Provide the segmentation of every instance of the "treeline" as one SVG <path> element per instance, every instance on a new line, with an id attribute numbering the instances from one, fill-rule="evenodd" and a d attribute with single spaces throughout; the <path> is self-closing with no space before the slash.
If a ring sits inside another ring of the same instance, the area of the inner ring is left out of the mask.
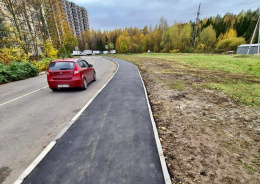
<path id="1" fill-rule="evenodd" d="M 154 26 L 154 28 L 146 26 L 143 29 L 135 28 L 116 29 L 111 31 L 89 30 L 82 34 L 82 39 L 79 46 L 80 46 L 81 50 L 89 49 L 94 50 L 107 50 L 104 45 L 108 45 L 109 49 L 115 49 L 110 47 L 112 42 L 112 44 L 119 53 L 137 53 L 146 52 L 149 50 L 152 52 L 222 52 L 229 50 L 235 51 L 238 45 L 246 43 L 249 43 L 258 19 L 260 8 L 254 11 L 248 10 L 247 12 L 242 11 L 237 15 L 230 13 L 226 13 L 223 17 L 219 15 L 212 17 L 206 18 L 200 21 L 198 29 L 198 35 L 195 41 L 195 48 L 191 45 L 195 24 L 191 21 L 188 23 L 175 23 L 171 26 L 169 26 L 166 19 L 161 18 L 159 24 Z M 258 35 L 257 34 L 253 43 L 257 42 Z"/>
<path id="2" fill-rule="evenodd" d="M 187 23 L 176 23 L 169 25 L 166 19 L 161 18 L 159 23 L 153 27 L 151 26 L 146 26 L 142 29 L 138 28 L 133 28 L 117 29 L 109 31 L 91 30 L 82 33 L 81 38 L 76 38 L 73 33 L 61 4 L 62 2 L 58 0 L 28 0 L 24 1 L 18 0 L 0 0 L 7 6 L 7 12 L 0 8 L 0 62 L 7 64 L 14 61 L 28 60 L 29 56 L 34 56 L 39 60 L 39 56 L 48 58 L 49 57 L 54 58 L 58 56 L 69 57 L 72 50 L 78 45 L 81 50 L 110 50 L 115 49 L 120 53 L 140 53 L 149 51 L 154 52 L 224 52 L 228 50 L 235 51 L 238 45 L 245 43 L 249 43 L 258 19 L 259 9 L 252 11 L 250 10 L 246 12 L 242 11 L 237 15 L 226 13 L 223 17 L 219 16 L 206 18 L 200 21 L 198 28 L 198 35 L 195 41 L 195 48 L 191 43 L 195 26 L 195 23 L 191 21 Z M 258 32 L 254 41 L 257 42 Z M 5 20 L 12 20 L 9 23 Z"/>

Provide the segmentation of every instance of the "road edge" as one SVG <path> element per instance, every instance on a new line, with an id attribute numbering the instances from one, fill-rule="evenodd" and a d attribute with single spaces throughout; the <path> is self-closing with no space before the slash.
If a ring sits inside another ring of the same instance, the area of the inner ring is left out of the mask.
<path id="1" fill-rule="evenodd" d="M 161 164 L 162 169 L 165 182 L 165 184 L 171 184 L 171 179 L 169 174 L 168 169 L 166 165 L 165 156 L 164 156 L 161 144 L 159 137 L 159 136 L 154 119 L 153 114 L 150 103 L 145 85 L 139 69 L 136 65 L 134 66 L 136 66 L 140 76 L 140 78 L 142 82 L 146 98 L 147 104 L 149 111 L 150 117 L 152 124 L 155 139 L 158 152 Z"/>
<path id="2" fill-rule="evenodd" d="M 117 68 L 113 74 L 109 79 L 103 86 L 89 101 L 72 119 L 61 131 L 54 139 L 54 140 L 49 143 L 48 145 L 36 158 L 24 171 L 13 184 L 21 184 L 24 180 L 35 168 L 42 160 L 51 150 L 56 144 L 58 141 L 66 132 L 75 122 L 83 112 L 83 111 L 87 109 L 87 108 L 91 103 L 98 95 L 107 85 L 110 82 L 117 72 L 119 68 L 119 64 L 116 62 L 109 59 L 108 60 L 113 62 L 116 64 Z"/>

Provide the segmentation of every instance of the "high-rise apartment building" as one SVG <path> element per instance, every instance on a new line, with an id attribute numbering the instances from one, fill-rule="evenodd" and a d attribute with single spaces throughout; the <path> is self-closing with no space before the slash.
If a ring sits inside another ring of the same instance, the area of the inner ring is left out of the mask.
<path id="1" fill-rule="evenodd" d="M 68 21 L 69 21 L 72 28 L 75 36 L 80 37 L 81 33 L 89 29 L 89 24 L 88 13 L 86 9 L 75 4 L 75 3 L 65 0 L 61 0 L 61 1 L 63 4 L 65 13 L 66 13 Z"/>

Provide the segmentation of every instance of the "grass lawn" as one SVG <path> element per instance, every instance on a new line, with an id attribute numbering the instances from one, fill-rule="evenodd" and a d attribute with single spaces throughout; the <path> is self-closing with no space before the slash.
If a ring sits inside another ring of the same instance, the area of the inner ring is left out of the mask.
<path id="1" fill-rule="evenodd" d="M 256 76 L 260 76 L 260 57 L 255 56 L 235 55 L 227 55 L 205 54 L 193 54 L 181 53 L 177 53 L 175 54 L 141 54 L 137 56 L 139 57 L 158 58 L 162 59 L 169 60 L 169 61 L 174 60 L 181 63 L 189 65 L 193 67 L 197 67 L 219 71 L 224 71 L 234 73 L 238 73 L 251 74 Z"/>
<path id="2" fill-rule="evenodd" d="M 260 107 L 260 57 L 256 56 L 232 55 L 224 55 L 202 54 L 189 54 L 185 53 L 167 54 L 148 53 L 146 54 L 115 55 L 116 57 L 124 59 L 134 63 L 142 69 L 144 67 L 143 64 L 142 59 L 150 59 L 158 65 L 158 71 L 163 74 L 177 73 L 181 75 L 190 74 L 198 76 L 205 79 L 203 83 L 195 84 L 194 82 L 193 87 L 196 88 L 205 88 L 223 91 L 236 101 L 249 105 L 256 106 Z M 180 87 L 180 80 L 178 84 Z M 166 64 L 166 67 L 162 66 Z M 169 83 L 169 81 L 165 83 Z"/>

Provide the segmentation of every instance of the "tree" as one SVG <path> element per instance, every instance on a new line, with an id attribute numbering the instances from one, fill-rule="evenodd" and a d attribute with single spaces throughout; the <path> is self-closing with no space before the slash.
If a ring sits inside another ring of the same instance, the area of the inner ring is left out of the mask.
<path id="1" fill-rule="evenodd" d="M 159 31 L 162 32 L 167 28 L 168 28 L 168 25 L 167 20 L 162 17 L 160 18 L 159 27 Z"/>
<path id="2" fill-rule="evenodd" d="M 216 32 L 216 36 L 219 37 L 220 34 L 224 34 L 226 31 L 226 24 L 223 19 L 220 15 L 217 15 L 215 19 L 215 21 L 213 25 L 213 29 L 214 28 Z"/>
<path id="3" fill-rule="evenodd" d="M 180 36 L 179 32 L 180 32 L 179 26 L 180 25 L 176 24 L 171 27 L 164 30 L 162 37 L 162 40 L 160 45 L 163 49 L 162 48 L 161 52 L 169 52 L 174 49 L 179 49 L 181 47 L 180 40 Z"/>
<path id="4" fill-rule="evenodd" d="M 126 41 L 123 41 L 120 45 L 119 51 L 121 52 L 119 53 L 125 53 L 129 50 L 128 49 Z"/>
<path id="5" fill-rule="evenodd" d="M 214 30 L 212 25 L 208 26 L 207 28 L 203 29 L 199 36 L 199 39 L 201 43 L 205 45 L 205 50 L 211 50 L 214 46 L 216 42 L 216 31 Z"/>
<path id="6" fill-rule="evenodd" d="M 170 52 L 171 49 L 173 49 L 173 44 L 172 46 L 173 40 L 171 29 L 172 31 L 173 27 L 172 27 L 168 29 L 167 29 L 163 32 L 161 45 L 163 48 L 162 52 Z"/>
<path id="7" fill-rule="evenodd" d="M 159 49 L 162 38 L 162 36 L 158 30 L 157 27 L 151 34 L 151 47 L 154 52 L 158 52 L 161 50 Z"/>
<path id="8" fill-rule="evenodd" d="M 101 51 L 105 50 L 104 49 L 104 45 L 101 39 L 100 38 L 97 42 L 97 49 Z"/>
<path id="9" fill-rule="evenodd" d="M 70 44 L 75 43 L 75 38 L 64 11 L 61 0 L 28 0 L 24 1 L 18 0 L 1 0 L 7 8 L 9 13 L 5 13 L 12 21 L 12 25 L 14 29 L 13 33 L 15 34 L 17 42 L 27 55 L 32 54 L 36 56 L 39 56 L 40 47 L 42 47 L 48 43 L 53 45 L 56 49 L 60 50 L 60 48 L 69 48 Z"/>
<path id="10" fill-rule="evenodd" d="M 0 48 L 3 47 L 7 46 L 8 47 L 11 45 L 8 43 L 12 43 L 10 42 L 11 34 L 11 29 L 9 25 L 7 25 L 5 21 L 3 20 L 5 19 L 0 18 Z"/>
<path id="11" fill-rule="evenodd" d="M 190 41 L 192 38 L 192 29 L 191 24 L 187 24 L 183 26 L 181 31 L 180 34 L 180 38 L 181 44 L 180 51 L 186 51 L 186 50 L 190 45 Z"/>
<path id="12" fill-rule="evenodd" d="M 236 30 L 235 30 L 232 28 L 230 29 L 224 34 L 223 39 L 232 38 L 233 37 L 237 37 L 237 33 Z"/>
<path id="13" fill-rule="evenodd" d="M 13 28 L 14 26 L 14 31 L 13 31 L 16 37 L 17 43 L 20 45 L 27 55 L 29 54 L 30 47 L 31 43 L 30 45 L 31 40 L 29 38 L 28 40 L 26 36 L 22 31 L 22 26 L 24 26 L 24 24 L 20 24 L 19 19 L 18 17 L 21 16 L 19 12 L 22 10 L 21 3 L 20 1 L 16 0 L 2 0 L 8 11 L 8 13 L 3 15 L 6 16 L 12 20 Z"/>
<path id="14" fill-rule="evenodd" d="M 145 26 L 143 30 L 143 34 L 146 35 L 149 33 L 148 28 L 148 26 Z"/>
<path id="15" fill-rule="evenodd" d="M 117 49 L 120 53 L 124 53 L 128 52 L 129 49 L 131 49 L 131 38 L 128 33 L 127 29 L 126 28 L 118 38 L 117 37 L 116 44 L 116 51 Z"/>
<path id="16" fill-rule="evenodd" d="M 49 57 L 52 58 L 56 58 L 58 53 L 58 50 L 54 48 L 50 41 L 46 41 L 44 47 L 45 48 L 44 53 L 47 58 Z"/>
<path id="17" fill-rule="evenodd" d="M 260 12 L 256 11 L 254 12 L 248 11 L 246 15 L 246 16 L 248 20 L 247 29 L 243 36 L 245 39 L 247 43 L 249 43 L 253 34 L 254 29 L 257 23 L 258 17 L 258 13 L 260 13 Z M 255 44 L 257 41 L 258 35 L 256 35 L 254 42 Z"/>
<path id="18" fill-rule="evenodd" d="M 152 35 L 149 34 L 145 35 L 143 45 L 143 50 L 147 52 L 148 50 L 152 50 L 151 47 L 151 36 Z"/>
<path id="19" fill-rule="evenodd" d="M 30 40 L 30 52 L 32 52 L 32 55 L 36 56 L 37 60 L 39 60 L 39 52 L 38 48 L 41 43 L 38 43 L 42 41 L 41 39 L 40 41 L 40 35 L 37 29 L 40 25 L 36 23 L 36 17 L 37 17 L 33 9 L 32 7 L 31 9 L 31 4 L 33 4 L 33 1 L 29 0 L 27 1 L 20 1 L 20 7 L 18 10 L 19 15 L 22 17 L 23 21 L 24 24 L 26 28 L 24 29 L 29 33 L 27 34 L 26 35 L 26 39 L 29 40 Z"/>

